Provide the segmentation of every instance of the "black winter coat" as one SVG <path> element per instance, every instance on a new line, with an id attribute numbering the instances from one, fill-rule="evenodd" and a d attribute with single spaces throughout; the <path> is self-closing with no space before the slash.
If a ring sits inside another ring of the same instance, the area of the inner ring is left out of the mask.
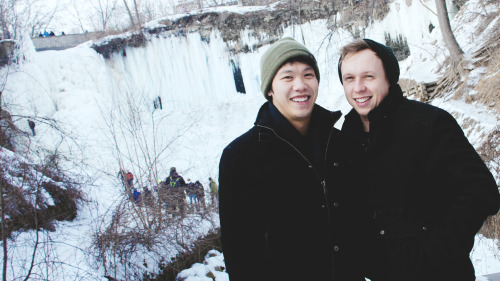
<path id="1" fill-rule="evenodd" d="M 340 112 L 330 112 L 316 105 L 314 109 L 308 134 L 314 135 L 314 147 L 307 149 L 307 145 L 302 147 L 293 140 L 293 133 L 290 128 L 284 129 L 272 115 L 272 104 L 266 103 L 261 107 L 254 127 L 226 147 L 220 160 L 219 179 L 220 217 L 223 251 L 230 281 L 255 280 L 298 280 L 333 281 L 333 248 L 327 199 L 324 186 L 325 153 L 339 132 L 333 126 L 340 116 Z M 356 277 L 355 269 L 345 267 L 338 270 L 335 266 L 336 281 L 347 280 L 365 280 L 360 276 Z M 343 270 L 349 273 L 347 279 L 337 278 L 337 274 L 342 274 Z"/>
<path id="2" fill-rule="evenodd" d="M 370 224 L 367 230 L 366 247 L 368 255 L 363 267 L 370 272 L 368 277 L 373 281 L 441 280 L 467 281 L 476 279 L 469 255 L 474 242 L 474 237 L 488 215 L 494 215 L 499 210 L 500 196 L 494 178 L 469 142 L 453 117 L 445 111 L 427 104 L 408 100 L 402 96 L 401 88 L 397 85 L 391 87 L 389 94 L 379 106 L 369 113 L 370 133 L 364 133 L 359 115 L 353 110 L 347 115 L 342 128 L 342 135 L 348 139 L 342 166 L 351 173 L 343 181 L 344 187 L 359 190 L 360 201 L 368 202 Z"/>

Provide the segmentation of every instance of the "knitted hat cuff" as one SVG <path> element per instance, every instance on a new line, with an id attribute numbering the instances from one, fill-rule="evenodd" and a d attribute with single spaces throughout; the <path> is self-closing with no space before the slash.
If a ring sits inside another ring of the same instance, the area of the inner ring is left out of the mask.
<path id="1" fill-rule="evenodd" d="M 366 38 L 362 40 L 364 40 L 377 55 L 382 61 L 387 78 L 390 84 L 396 84 L 399 80 L 400 70 L 398 61 L 392 49 L 392 48 L 374 41 Z"/>

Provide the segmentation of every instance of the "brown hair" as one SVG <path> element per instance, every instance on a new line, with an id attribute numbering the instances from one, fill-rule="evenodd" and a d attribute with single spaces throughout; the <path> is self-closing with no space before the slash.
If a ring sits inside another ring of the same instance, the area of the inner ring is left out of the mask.
<path id="1" fill-rule="evenodd" d="M 371 47 L 364 40 L 360 39 L 356 39 L 356 40 L 348 44 L 341 48 L 341 55 L 339 61 L 338 67 L 340 73 L 341 62 L 345 59 L 347 55 L 356 53 L 363 50 L 367 49 L 371 49 Z"/>
<path id="2" fill-rule="evenodd" d="M 382 62 L 385 73 L 387 79 L 390 84 L 395 84 L 398 82 L 400 73 L 399 64 L 397 59 L 392 49 L 385 45 L 379 43 L 370 39 L 358 39 L 348 44 L 341 48 L 341 56 L 338 63 L 338 72 L 340 81 L 343 85 L 342 77 L 341 68 L 342 61 L 346 59 L 346 57 L 350 55 L 366 49 L 372 50 L 375 54 Z"/>

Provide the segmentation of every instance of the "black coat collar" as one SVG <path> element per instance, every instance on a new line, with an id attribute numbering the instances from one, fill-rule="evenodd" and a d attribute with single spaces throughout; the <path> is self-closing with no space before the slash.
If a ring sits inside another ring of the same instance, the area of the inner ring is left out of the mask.
<path id="1" fill-rule="evenodd" d="M 261 107 L 257 115 L 256 120 L 254 124 L 258 126 L 262 126 L 270 128 L 276 131 L 282 127 L 287 130 L 295 130 L 298 134 L 298 132 L 278 110 L 272 103 L 266 101 Z M 330 111 L 316 104 L 313 109 L 311 121 L 311 125 L 319 124 L 320 127 L 332 127 L 340 118 L 342 114 L 340 111 Z M 288 125 L 284 125 L 285 122 Z"/>
<path id="2" fill-rule="evenodd" d="M 316 104 L 313 109 L 311 120 L 309 126 L 307 136 L 302 136 L 280 112 L 272 103 L 266 102 L 259 111 L 255 125 L 262 128 L 263 127 L 272 130 L 276 137 L 282 138 L 288 142 L 304 155 L 317 169 L 320 174 L 323 170 L 323 162 L 327 144 L 330 135 L 334 129 L 334 124 L 339 120 L 342 115 L 340 111 L 331 112 Z"/>

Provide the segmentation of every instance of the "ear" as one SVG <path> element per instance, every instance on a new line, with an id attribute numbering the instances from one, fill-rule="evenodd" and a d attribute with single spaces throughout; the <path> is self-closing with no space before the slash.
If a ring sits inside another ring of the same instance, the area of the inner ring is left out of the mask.
<path id="1" fill-rule="evenodd" d="M 273 90 L 268 90 L 270 91 L 266 94 L 270 97 L 272 97 L 273 92 L 271 91 Z"/>

